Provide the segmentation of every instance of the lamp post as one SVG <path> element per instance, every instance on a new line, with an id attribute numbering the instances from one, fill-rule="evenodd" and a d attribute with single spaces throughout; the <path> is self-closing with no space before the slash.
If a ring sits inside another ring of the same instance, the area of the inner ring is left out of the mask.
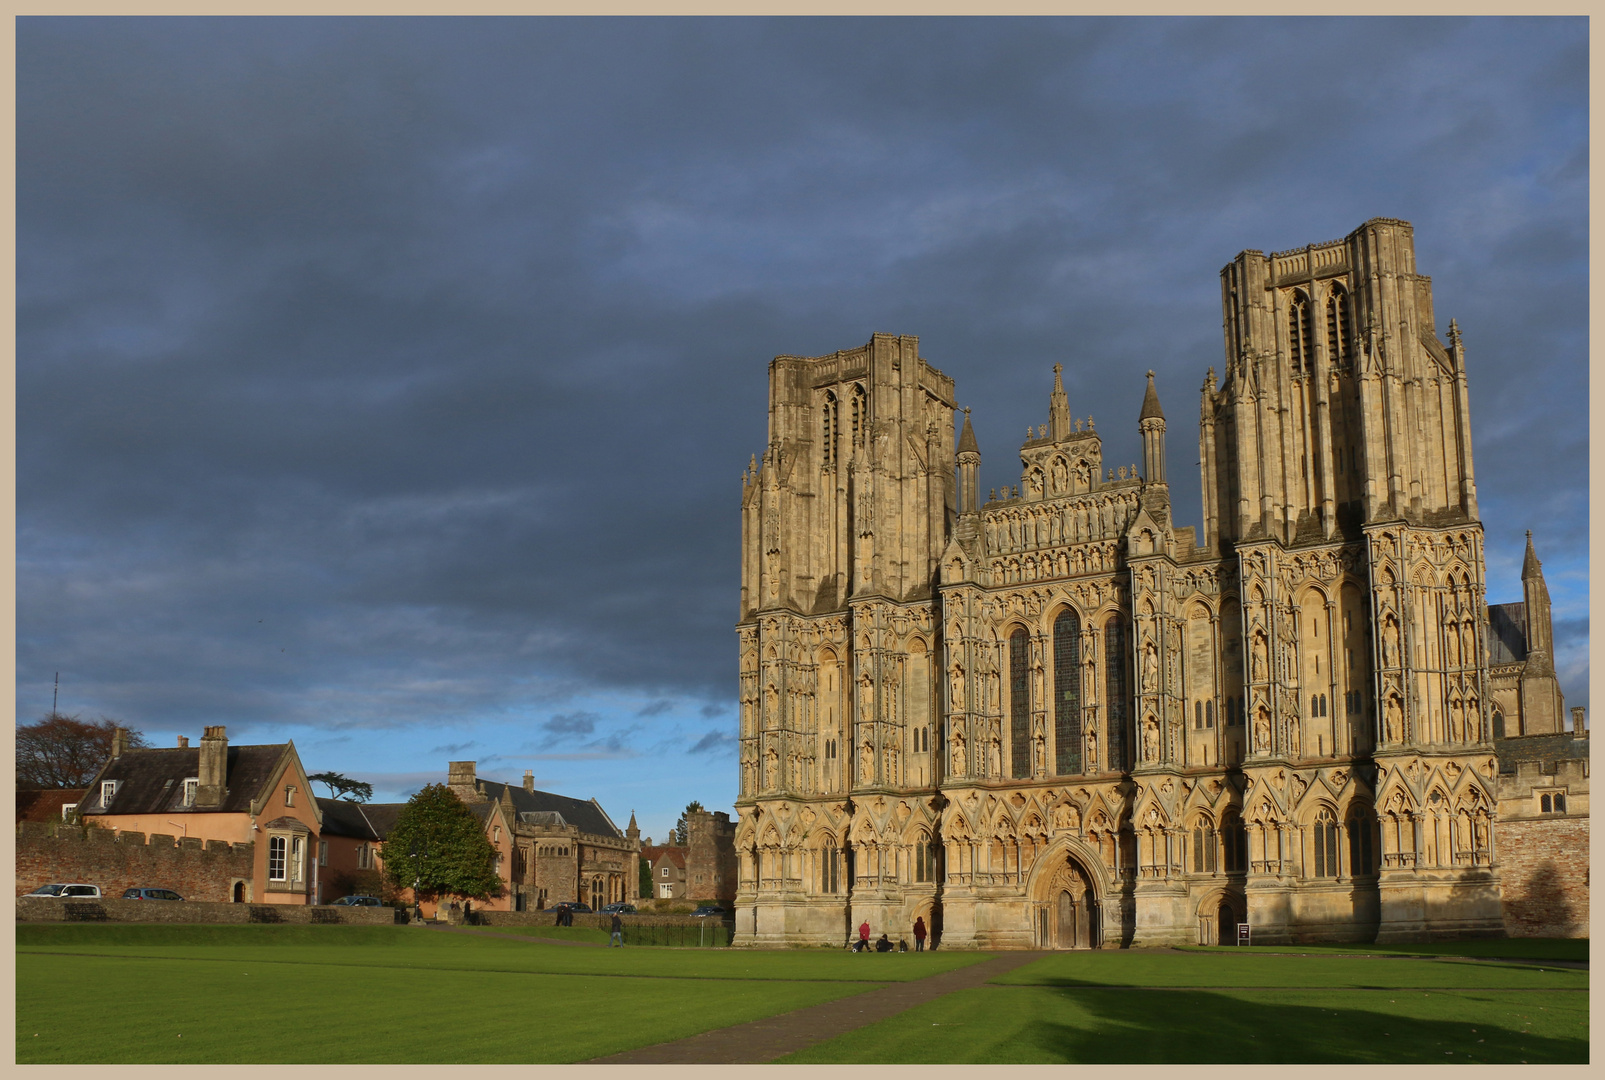
<path id="1" fill-rule="evenodd" d="M 414 921 L 422 923 L 422 918 L 419 891 L 421 880 L 421 859 L 427 858 L 427 839 L 421 841 L 414 839 L 409 850 L 409 855 L 413 862 L 415 870 L 414 891 Z"/>

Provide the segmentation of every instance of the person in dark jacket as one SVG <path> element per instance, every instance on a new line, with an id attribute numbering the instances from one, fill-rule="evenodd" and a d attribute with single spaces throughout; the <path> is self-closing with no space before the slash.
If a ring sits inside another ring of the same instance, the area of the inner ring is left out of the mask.
<path id="1" fill-rule="evenodd" d="M 927 934 L 927 929 L 922 917 L 917 917 L 913 929 L 913 934 L 915 941 L 915 952 L 924 951 L 924 947 Z"/>
<path id="2" fill-rule="evenodd" d="M 890 952 L 894 950 L 894 945 L 891 943 L 887 934 L 883 933 L 875 945 L 875 952 L 882 953 Z"/>
<path id="3" fill-rule="evenodd" d="M 622 930 L 623 926 L 621 917 L 619 913 L 615 912 L 612 916 L 611 925 L 611 935 L 609 948 L 616 944 L 620 947 L 623 947 L 622 934 Z"/>

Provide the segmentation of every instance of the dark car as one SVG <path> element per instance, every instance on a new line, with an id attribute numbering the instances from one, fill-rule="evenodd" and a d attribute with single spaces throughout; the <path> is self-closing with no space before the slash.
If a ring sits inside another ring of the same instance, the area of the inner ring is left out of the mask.
<path id="1" fill-rule="evenodd" d="M 694 917 L 704 918 L 709 917 L 721 918 L 727 913 L 725 909 L 717 905 L 702 904 L 692 913 Z"/>
<path id="2" fill-rule="evenodd" d="M 129 900 L 144 900 L 183 901 L 183 897 L 174 891 L 162 888 L 128 888 L 122 895 L 122 899 Z"/>
<path id="3" fill-rule="evenodd" d="M 379 907 L 384 906 L 380 898 L 366 895 L 350 895 L 330 902 L 336 906 L 362 906 Z"/>
<path id="4" fill-rule="evenodd" d="M 624 902 L 615 902 L 604 906 L 599 911 L 604 914 L 637 914 L 637 908 L 632 904 Z"/>
<path id="5" fill-rule="evenodd" d="M 551 910 L 555 911 L 566 910 L 576 913 L 592 913 L 593 909 L 585 902 L 563 902 L 555 905 Z"/>

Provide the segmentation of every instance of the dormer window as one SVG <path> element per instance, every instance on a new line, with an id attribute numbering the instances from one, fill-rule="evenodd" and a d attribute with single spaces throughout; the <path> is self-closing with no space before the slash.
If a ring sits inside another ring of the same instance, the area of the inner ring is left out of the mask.
<path id="1" fill-rule="evenodd" d="M 120 785 L 120 781 L 114 780 L 102 781 L 101 788 L 101 798 L 100 800 L 102 809 L 108 808 L 114 797 Z"/>
<path id="2" fill-rule="evenodd" d="M 198 778 L 185 778 L 183 783 L 180 807 L 185 808 L 194 807 L 198 791 L 199 782 Z"/>

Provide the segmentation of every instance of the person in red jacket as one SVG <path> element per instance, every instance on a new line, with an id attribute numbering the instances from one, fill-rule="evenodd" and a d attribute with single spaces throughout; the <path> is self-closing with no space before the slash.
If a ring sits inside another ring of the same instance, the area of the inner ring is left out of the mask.
<path id="1" fill-rule="evenodd" d="M 928 931 L 922 917 L 917 917 L 913 929 L 913 935 L 915 939 L 915 952 L 924 951 L 924 946 Z"/>
<path id="2" fill-rule="evenodd" d="M 868 952 L 870 945 L 870 937 L 871 931 L 870 926 L 866 919 L 858 929 L 859 939 L 857 951 L 864 952 Z"/>

